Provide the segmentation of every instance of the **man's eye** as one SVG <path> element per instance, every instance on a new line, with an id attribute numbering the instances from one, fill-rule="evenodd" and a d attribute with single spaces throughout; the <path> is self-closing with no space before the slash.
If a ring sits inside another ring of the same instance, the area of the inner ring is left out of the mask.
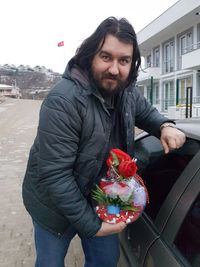
<path id="1" fill-rule="evenodd" d="M 129 64 L 130 60 L 128 59 L 121 59 L 121 64 L 125 65 L 128 64 Z"/>
<path id="2" fill-rule="evenodd" d="M 102 55 L 101 58 L 105 61 L 109 61 L 110 59 L 111 58 L 107 55 Z"/>

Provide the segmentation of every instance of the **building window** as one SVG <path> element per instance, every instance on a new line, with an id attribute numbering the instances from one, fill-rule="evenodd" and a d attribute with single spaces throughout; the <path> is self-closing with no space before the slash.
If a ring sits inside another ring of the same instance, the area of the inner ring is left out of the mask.
<path id="1" fill-rule="evenodd" d="M 150 103 L 151 101 L 151 86 L 149 84 L 147 87 L 147 99 Z"/>
<path id="2" fill-rule="evenodd" d="M 154 83 L 153 86 L 153 87 L 152 89 L 150 85 L 147 86 L 147 99 L 150 103 L 151 101 L 153 105 L 155 105 L 159 104 L 159 85 L 158 83 Z"/>
<path id="3" fill-rule="evenodd" d="M 164 73 L 169 73 L 174 71 L 174 41 L 170 41 L 166 43 L 163 46 L 163 56 L 164 60 L 163 62 L 164 66 L 163 67 Z"/>
<path id="4" fill-rule="evenodd" d="M 160 99 L 159 92 L 159 84 L 157 83 L 154 84 L 153 97 L 153 104 L 159 104 L 159 97 Z"/>
<path id="5" fill-rule="evenodd" d="M 200 48 L 200 24 L 198 24 L 197 27 L 197 48 Z"/>
<path id="6" fill-rule="evenodd" d="M 159 104 L 159 84 L 158 83 L 154 83 L 153 85 L 152 96 L 152 104 L 155 105 Z M 149 90 L 150 92 L 150 88 L 149 86 Z"/>
<path id="7" fill-rule="evenodd" d="M 160 65 L 160 52 L 159 47 L 157 47 L 153 49 L 153 66 L 155 67 L 159 67 Z"/>
<path id="8" fill-rule="evenodd" d="M 191 30 L 189 31 L 188 31 L 183 34 L 179 35 L 178 40 L 178 69 L 181 69 L 182 65 L 182 55 L 184 55 L 184 54 L 189 52 L 193 50 L 193 37 L 192 30 Z"/>
<path id="9" fill-rule="evenodd" d="M 192 85 L 192 78 L 190 77 L 182 79 L 179 80 L 179 103 L 181 104 L 185 104 L 186 102 L 186 91 L 187 87 L 191 87 Z"/>
<path id="10" fill-rule="evenodd" d="M 170 82 L 164 82 L 163 86 L 164 90 L 163 107 L 164 111 L 167 111 L 169 106 L 174 106 L 175 104 L 175 95 L 174 82 L 172 81 L 168 81 Z"/>
<path id="11" fill-rule="evenodd" d="M 188 32 L 188 33 L 183 35 L 180 37 L 179 38 L 179 54 L 182 55 L 193 50 L 193 41 L 192 32 Z"/>
<path id="12" fill-rule="evenodd" d="M 149 66 L 150 68 L 152 64 L 151 63 L 151 55 L 148 55 L 147 58 L 147 67 L 146 65 L 147 69 Z"/>

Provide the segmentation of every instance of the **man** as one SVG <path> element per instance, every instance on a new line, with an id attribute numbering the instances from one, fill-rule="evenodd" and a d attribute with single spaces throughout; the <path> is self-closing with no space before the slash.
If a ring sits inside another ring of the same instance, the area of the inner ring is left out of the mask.
<path id="1" fill-rule="evenodd" d="M 106 172 L 105 161 L 111 148 L 119 148 L 133 156 L 134 152 L 134 127 L 136 126 L 160 138 L 165 153 L 182 146 L 185 141 L 185 135 L 175 128 L 175 124 L 164 117 L 153 107 L 148 102 L 134 85 L 137 77 L 140 64 L 140 54 L 135 33 L 133 28 L 126 19 L 117 19 L 113 17 L 109 17 L 101 23 L 93 34 L 82 43 L 75 56 L 70 61 L 61 80 L 51 91 L 42 104 L 37 135 L 34 143 L 31 149 L 23 186 L 23 197 L 26 208 L 32 217 L 35 233 L 35 242 L 37 255 L 36 266 L 49 267 L 63 267 L 66 253 L 71 240 L 76 234 L 80 236 L 85 257 L 85 267 L 116 267 L 119 257 L 119 243 L 117 234 L 125 228 L 125 223 L 113 224 L 102 222 L 96 214 L 91 203 L 90 194 L 93 187 Z"/>

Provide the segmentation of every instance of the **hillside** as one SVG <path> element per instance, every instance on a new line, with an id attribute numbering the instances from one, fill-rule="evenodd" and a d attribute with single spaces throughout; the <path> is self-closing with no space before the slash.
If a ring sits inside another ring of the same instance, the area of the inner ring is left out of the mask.
<path id="1" fill-rule="evenodd" d="M 43 66 L 35 66 L 33 69 L 28 66 L 21 65 L 17 67 L 13 65 L 10 65 L 6 64 L 2 66 L 0 66 L 0 84 L 14 85 L 20 88 L 22 96 L 22 98 L 27 98 L 42 99 L 54 84 L 58 82 L 61 78 L 61 74 L 59 73 L 53 72 L 52 70 L 48 69 Z"/>

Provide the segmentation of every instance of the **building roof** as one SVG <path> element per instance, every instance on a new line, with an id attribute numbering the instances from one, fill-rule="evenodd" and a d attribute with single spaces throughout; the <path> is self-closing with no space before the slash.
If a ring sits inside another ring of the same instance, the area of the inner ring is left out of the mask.
<path id="1" fill-rule="evenodd" d="M 3 84 L 0 84 L 0 88 L 6 88 L 4 89 L 8 88 L 6 89 L 11 89 L 15 86 Z"/>
<path id="2" fill-rule="evenodd" d="M 140 47 L 141 53 L 144 48 L 145 49 L 147 45 L 153 47 L 158 44 L 162 40 L 166 40 L 172 37 L 174 32 L 182 32 L 188 29 L 188 26 L 199 23 L 200 21 L 200 16 L 196 14 L 200 13 L 200 0 L 179 0 L 172 6 L 150 23 L 147 26 L 137 33 L 138 42 Z"/>

